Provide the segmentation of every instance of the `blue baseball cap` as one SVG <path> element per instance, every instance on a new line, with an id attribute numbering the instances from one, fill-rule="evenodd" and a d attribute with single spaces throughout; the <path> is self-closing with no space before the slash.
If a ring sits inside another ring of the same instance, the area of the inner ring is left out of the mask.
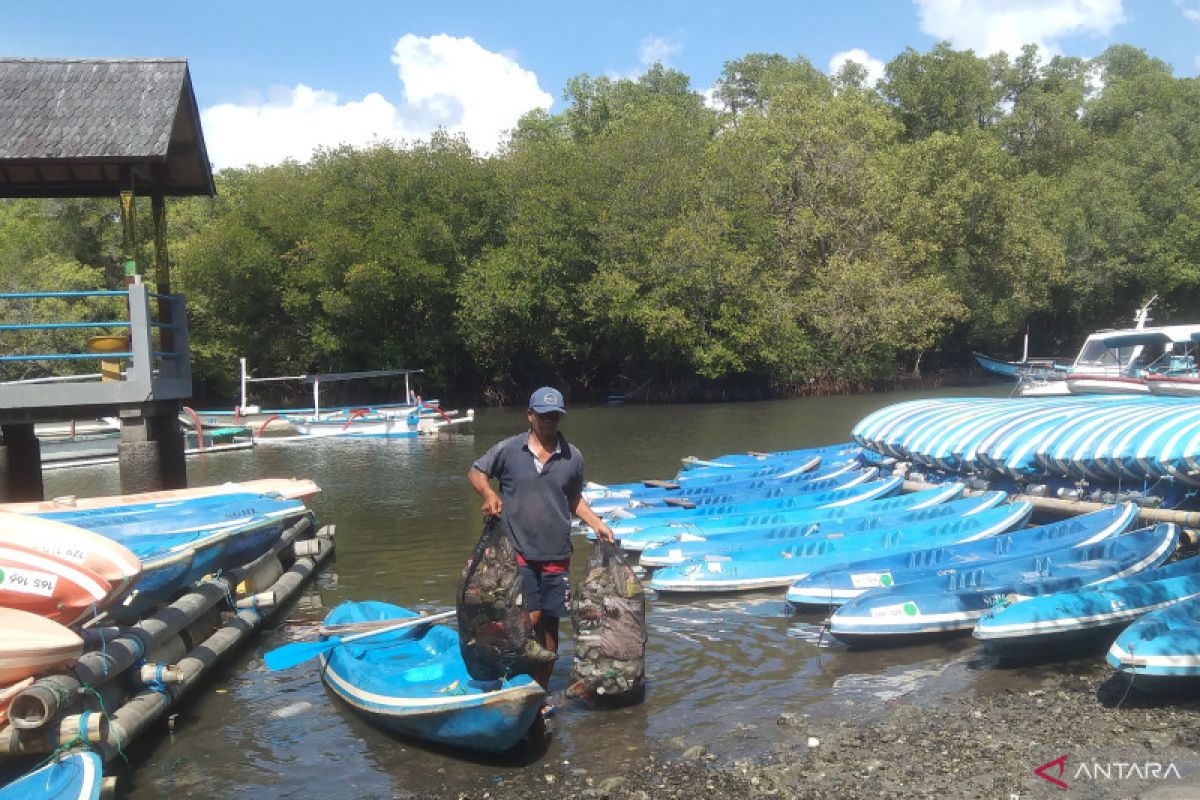
<path id="1" fill-rule="evenodd" d="M 544 386 L 533 392 L 530 398 L 529 407 L 536 413 L 542 414 L 554 412 L 565 414 L 566 412 L 562 394 L 555 388 L 548 386 Z"/>

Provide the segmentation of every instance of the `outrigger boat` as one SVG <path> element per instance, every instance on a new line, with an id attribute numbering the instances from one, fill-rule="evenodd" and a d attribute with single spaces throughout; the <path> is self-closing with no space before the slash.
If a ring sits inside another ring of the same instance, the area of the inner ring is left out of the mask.
<path id="1" fill-rule="evenodd" d="M 240 395 L 238 405 L 232 409 L 195 411 L 196 418 L 203 426 L 248 426 L 260 435 L 269 428 L 290 428 L 289 417 L 321 416 L 319 393 L 321 383 L 358 379 L 403 376 L 405 383 L 405 401 L 387 403 L 370 406 L 372 412 L 403 417 L 418 407 L 436 408 L 439 401 L 431 399 L 418 400 L 411 387 L 410 376 L 424 371 L 420 369 L 403 369 L 334 373 L 320 373 L 285 376 L 251 377 L 247 369 L 247 359 L 239 358 L 240 370 Z M 291 381 L 312 384 L 313 402 L 312 407 L 266 408 L 248 402 L 247 385 L 253 383 L 288 382 Z M 363 407 L 326 408 L 324 414 L 349 414 Z"/>

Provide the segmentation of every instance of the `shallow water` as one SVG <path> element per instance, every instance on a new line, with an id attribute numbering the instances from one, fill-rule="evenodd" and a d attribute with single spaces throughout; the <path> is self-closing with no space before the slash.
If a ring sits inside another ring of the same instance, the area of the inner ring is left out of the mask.
<path id="1" fill-rule="evenodd" d="M 311 635 L 329 608 L 344 600 L 379 599 L 419 609 L 451 609 L 459 571 L 480 532 L 479 502 L 464 478 L 473 459 L 500 438 L 524 429 L 524 412 L 499 410 L 479 412 L 472 434 L 425 440 L 326 441 L 272 445 L 192 460 L 188 466 L 192 485 L 265 476 L 312 477 L 324 490 L 312 504 L 323 522 L 337 525 L 337 558 L 279 624 L 256 638 L 183 703 L 171 731 L 160 725 L 133 747 L 120 793 L 131 798 L 252 797 L 389 797 L 428 792 L 478 791 L 519 781 L 533 770 L 548 774 L 583 769 L 598 777 L 619 774 L 629 753 L 654 749 L 675 752 L 699 743 L 725 761 L 769 748 L 779 715 L 868 713 L 887 701 L 930 687 L 1004 678 L 978 669 L 980 656 L 970 639 L 891 651 L 851 652 L 820 637 L 822 615 L 787 616 L 780 591 L 703 598 L 667 596 L 650 599 L 647 697 L 642 705 L 610 712 L 570 706 L 558 714 L 548 743 L 501 758 L 475 758 L 395 738 L 365 723 L 323 689 L 313 662 L 280 673 L 267 672 L 261 659 L 265 650 Z M 714 405 L 571 408 L 562 430 L 584 452 L 589 480 L 614 482 L 674 475 L 681 456 L 817 446 L 845 441 L 854 423 L 880 406 L 921 396 L 913 392 Z M 116 493 L 116 467 L 47 473 L 47 495 Z M 556 666 L 552 690 L 566 686 L 570 657 Z M 583 538 L 577 540 L 575 569 L 582 567 L 590 546 Z M 1005 387 L 959 390 L 953 394 L 1000 394 Z M 563 636 L 569 656 L 569 623 Z"/>

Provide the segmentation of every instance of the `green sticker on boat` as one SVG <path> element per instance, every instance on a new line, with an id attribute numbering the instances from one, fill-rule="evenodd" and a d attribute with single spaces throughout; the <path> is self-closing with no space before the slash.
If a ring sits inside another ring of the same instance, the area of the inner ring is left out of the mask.
<path id="1" fill-rule="evenodd" d="M 903 604 L 903 611 L 906 616 L 915 616 L 920 612 L 914 602 L 908 601 Z"/>

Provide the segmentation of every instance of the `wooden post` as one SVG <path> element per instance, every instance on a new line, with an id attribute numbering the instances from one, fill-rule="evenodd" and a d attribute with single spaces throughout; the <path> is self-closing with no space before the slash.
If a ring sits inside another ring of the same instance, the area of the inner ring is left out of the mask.
<path id="1" fill-rule="evenodd" d="M 152 213 L 154 229 L 155 255 L 155 274 L 156 292 L 160 295 L 167 295 L 171 294 L 169 262 L 167 243 L 167 214 L 162 185 L 158 181 L 152 195 Z M 158 300 L 158 321 L 166 325 L 172 325 L 174 321 L 172 302 L 164 297 Z M 168 327 L 160 329 L 160 343 L 162 352 L 174 352 L 174 338 L 172 329 Z"/>

